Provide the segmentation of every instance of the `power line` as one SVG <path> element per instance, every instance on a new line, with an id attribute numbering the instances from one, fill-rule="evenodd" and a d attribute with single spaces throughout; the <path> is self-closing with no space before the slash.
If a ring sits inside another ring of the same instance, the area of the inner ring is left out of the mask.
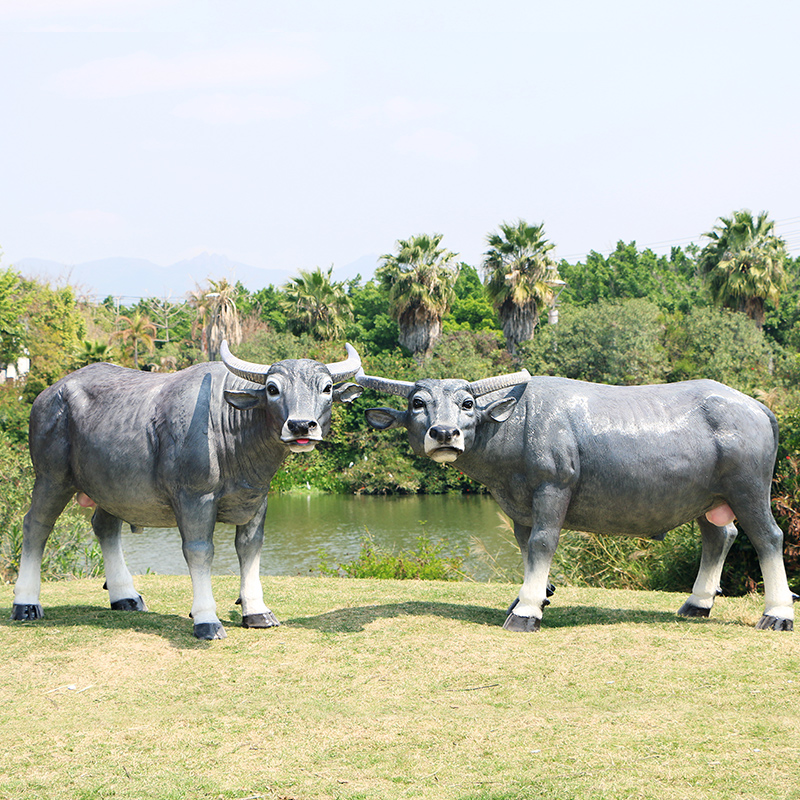
<path id="1" fill-rule="evenodd" d="M 774 221 L 777 229 L 780 225 L 789 227 L 783 234 L 779 234 L 786 244 L 790 255 L 793 255 L 792 250 L 800 250 L 800 216 L 796 216 Z M 706 234 L 701 234 L 697 236 L 666 240 L 637 245 L 641 250 L 652 249 L 668 246 L 683 246 L 692 244 L 704 238 Z M 560 256 L 563 260 L 578 262 L 588 257 L 589 253 L 580 253 Z M 590 251 L 605 257 L 616 251 L 616 247 L 608 250 L 594 250 Z"/>

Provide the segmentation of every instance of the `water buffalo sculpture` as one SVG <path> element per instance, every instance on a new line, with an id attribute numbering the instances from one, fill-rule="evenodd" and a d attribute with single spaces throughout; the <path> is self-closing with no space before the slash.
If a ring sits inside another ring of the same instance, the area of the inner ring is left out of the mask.
<path id="1" fill-rule="evenodd" d="M 108 364 L 93 364 L 72 373 L 44 391 L 33 404 L 30 425 L 30 449 L 36 477 L 30 510 L 25 516 L 21 562 L 11 619 L 30 620 L 44 616 L 40 602 L 41 564 L 45 543 L 58 516 L 76 493 L 82 505 L 97 505 L 91 522 L 102 549 L 111 608 L 126 610 L 147 610 L 126 566 L 121 546 L 121 523 L 144 527 L 179 527 L 193 588 L 192 616 L 195 636 L 206 640 L 226 637 L 210 587 L 215 522 L 236 524 L 235 545 L 240 565 L 240 601 L 244 627 L 271 627 L 280 624 L 264 602 L 259 570 L 268 492 L 273 476 L 290 452 L 309 452 L 329 432 L 333 400 L 350 401 L 363 391 L 355 383 L 337 385 L 360 369 L 360 357 L 349 344 L 345 361 L 326 365 L 309 359 L 285 360 L 269 365 L 252 364 L 234 357 L 223 342 L 220 362 L 199 364 L 172 374 L 148 373 Z"/>
<path id="2" fill-rule="evenodd" d="M 783 536 L 770 511 L 770 488 L 779 437 L 775 416 L 762 404 L 727 386 L 708 380 L 635 387 L 607 386 L 554 377 L 531 377 L 525 372 L 479 381 L 425 379 L 413 383 L 357 374 L 359 385 L 408 398 L 407 409 L 373 408 L 365 412 L 368 421 L 376 430 L 404 426 L 414 453 L 442 462 L 454 462 L 460 470 L 486 486 L 512 522 L 524 563 L 524 582 L 503 626 L 512 631 L 537 631 L 548 599 L 548 574 L 561 529 L 659 538 L 682 523 L 697 519 L 702 537 L 702 559 L 692 593 L 677 613 L 683 616 L 708 616 L 718 591 L 723 562 L 737 534 L 734 517 L 756 548 L 764 579 L 766 608 L 756 628 L 792 631 L 794 594 L 789 590 L 783 560 Z"/>

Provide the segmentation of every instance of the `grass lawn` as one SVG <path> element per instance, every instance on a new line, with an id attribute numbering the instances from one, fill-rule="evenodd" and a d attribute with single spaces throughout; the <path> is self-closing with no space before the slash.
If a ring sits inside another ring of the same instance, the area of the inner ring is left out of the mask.
<path id="1" fill-rule="evenodd" d="M 538 635 L 510 634 L 499 627 L 518 588 L 512 585 L 287 577 L 264 578 L 267 602 L 285 624 L 271 631 L 238 628 L 238 578 L 214 578 L 220 616 L 227 624 L 228 639 L 211 643 L 195 640 L 187 613 L 192 600 L 189 578 L 147 575 L 136 579 L 151 613 L 111 612 L 100 579 L 44 584 L 42 597 L 46 618 L 35 623 L 10 623 L 12 586 L 0 586 L 0 798 L 238 799 L 277 798 L 455 798 L 465 800 L 608 798 L 789 800 L 800 798 L 800 642 L 794 633 L 758 632 L 751 627 L 762 614 L 762 597 L 719 599 L 710 620 L 680 620 L 673 615 L 685 597 L 661 593 L 558 588 Z"/>

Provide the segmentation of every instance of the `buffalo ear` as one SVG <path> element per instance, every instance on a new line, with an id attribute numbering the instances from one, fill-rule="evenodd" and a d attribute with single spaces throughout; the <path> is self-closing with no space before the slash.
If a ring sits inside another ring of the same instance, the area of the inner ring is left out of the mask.
<path id="1" fill-rule="evenodd" d="M 224 390 L 224 398 L 230 405 L 239 410 L 248 410 L 254 408 L 263 404 L 265 396 L 265 389 L 244 390 Z"/>
<path id="2" fill-rule="evenodd" d="M 393 428 L 404 426 L 408 412 L 386 407 L 379 408 L 373 408 L 365 410 L 365 417 L 368 423 L 374 428 L 380 430 L 387 430 Z"/>
<path id="3" fill-rule="evenodd" d="M 360 396 L 364 388 L 354 383 L 345 383 L 334 387 L 333 401 L 337 401 L 347 403 L 351 402 Z"/>
<path id="4" fill-rule="evenodd" d="M 513 397 L 506 397 L 489 404 L 482 409 L 484 417 L 486 420 L 498 423 L 505 422 L 511 415 L 517 403 L 517 399 Z"/>

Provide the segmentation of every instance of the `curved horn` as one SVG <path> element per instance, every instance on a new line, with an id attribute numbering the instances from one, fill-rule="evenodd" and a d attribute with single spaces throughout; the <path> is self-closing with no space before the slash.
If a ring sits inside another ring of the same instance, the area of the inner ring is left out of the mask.
<path id="1" fill-rule="evenodd" d="M 266 376 L 271 366 L 253 363 L 244 361 L 232 355 L 230 351 L 226 339 L 220 344 L 220 356 L 222 361 L 231 372 L 239 377 L 243 378 L 252 382 L 264 385 L 266 382 Z"/>
<path id="2" fill-rule="evenodd" d="M 392 380 L 374 376 L 369 376 L 360 371 L 355 377 L 355 381 L 361 386 L 375 390 L 383 393 L 395 395 L 408 398 L 416 384 L 412 382 L 397 380 Z"/>
<path id="3" fill-rule="evenodd" d="M 525 383 L 532 377 L 526 368 L 515 373 L 478 380 L 470 383 L 469 387 L 475 397 L 488 393 L 520 384 Z"/>
<path id="4" fill-rule="evenodd" d="M 343 361 L 331 363 L 326 365 L 332 376 L 335 383 L 351 377 L 361 368 L 361 359 L 354 347 L 348 343 L 345 346 L 347 354 L 347 358 Z"/>

